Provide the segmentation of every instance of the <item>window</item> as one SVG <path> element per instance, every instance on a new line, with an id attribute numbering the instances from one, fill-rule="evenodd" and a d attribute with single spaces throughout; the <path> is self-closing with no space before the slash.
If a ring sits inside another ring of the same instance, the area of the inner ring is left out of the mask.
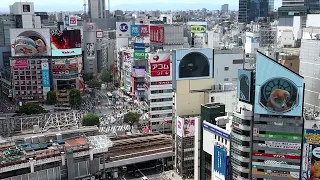
<path id="1" fill-rule="evenodd" d="M 172 108 L 172 106 L 165 106 L 163 107 L 155 107 L 151 108 L 151 111 L 155 111 L 164 110 L 171 110 Z"/>
<path id="2" fill-rule="evenodd" d="M 211 102 L 214 102 L 214 97 L 211 97 Z"/>
<path id="3" fill-rule="evenodd" d="M 155 94 L 166 93 L 171 93 L 174 91 L 171 89 L 166 89 L 164 90 L 153 90 L 152 89 L 151 94 Z"/>
<path id="4" fill-rule="evenodd" d="M 237 78 L 232 78 L 232 81 L 237 81 Z"/>
<path id="5" fill-rule="evenodd" d="M 224 70 L 227 71 L 229 70 L 229 67 L 224 67 Z"/>
<path id="6" fill-rule="evenodd" d="M 229 79 L 228 78 L 224 78 L 224 81 L 229 81 Z"/>
<path id="7" fill-rule="evenodd" d="M 233 64 L 243 64 L 244 60 L 242 59 L 235 59 L 234 61 L 233 59 Z"/>
<path id="8" fill-rule="evenodd" d="M 151 102 L 162 102 L 170 101 L 174 100 L 171 98 L 160 98 L 158 99 L 151 99 Z"/>

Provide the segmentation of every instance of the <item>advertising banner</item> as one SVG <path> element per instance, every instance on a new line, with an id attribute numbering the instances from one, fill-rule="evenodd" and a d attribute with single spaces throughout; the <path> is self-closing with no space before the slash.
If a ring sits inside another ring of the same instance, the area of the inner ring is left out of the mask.
<path id="1" fill-rule="evenodd" d="M 54 76 L 58 76 L 73 75 L 78 75 L 78 69 L 77 64 L 54 64 L 56 65 L 52 65 L 52 71 Z"/>
<path id="2" fill-rule="evenodd" d="M 145 50 L 145 44 L 143 43 L 134 43 L 134 50 Z"/>
<path id="3" fill-rule="evenodd" d="M 88 59 L 92 59 L 95 58 L 95 43 L 86 43 L 86 49 L 87 57 Z"/>
<path id="4" fill-rule="evenodd" d="M 265 172 L 263 171 L 259 171 L 256 169 L 252 169 L 252 174 L 259 175 L 265 176 L 264 175 L 276 177 L 285 178 L 299 178 L 300 175 L 299 172 L 292 172 L 282 171 L 266 170 Z"/>
<path id="5" fill-rule="evenodd" d="M 137 59 L 145 59 L 145 50 L 134 50 L 134 58 Z"/>
<path id="6" fill-rule="evenodd" d="M 27 68 L 29 67 L 28 64 L 28 60 L 26 59 L 14 59 L 16 60 L 12 60 L 12 68 L 15 69 Z"/>
<path id="7" fill-rule="evenodd" d="M 65 19 L 64 17 L 65 22 L 65 26 L 67 26 L 68 28 L 69 24 L 69 15 L 65 15 Z"/>
<path id="8" fill-rule="evenodd" d="M 150 25 L 150 42 L 154 43 L 158 43 L 163 44 L 164 42 L 164 28 L 165 27 L 161 26 Z"/>
<path id="9" fill-rule="evenodd" d="M 69 18 L 69 26 L 77 26 L 77 16 L 74 16 L 70 15 Z"/>
<path id="10" fill-rule="evenodd" d="M 104 32 L 102 31 L 96 31 L 96 38 L 98 39 L 102 39 L 104 36 Z"/>
<path id="11" fill-rule="evenodd" d="M 286 149 L 300 150 L 301 149 L 301 145 L 300 143 L 296 143 L 280 142 L 270 141 L 266 141 L 264 145 L 263 143 L 258 143 L 258 146 L 261 147 L 275 148 Z"/>
<path id="12" fill-rule="evenodd" d="M 244 69 L 239 69 L 238 71 L 237 92 L 239 100 L 244 100 L 242 101 L 250 102 L 251 90 L 251 82 L 252 84 L 251 77 L 251 71 L 243 70 Z"/>
<path id="13" fill-rule="evenodd" d="M 306 129 L 304 135 L 304 142 L 309 144 L 313 144 L 320 145 L 320 130 Z"/>
<path id="14" fill-rule="evenodd" d="M 134 37 L 139 37 L 140 35 L 140 25 L 131 25 L 131 36 Z"/>
<path id="15" fill-rule="evenodd" d="M 297 140 L 302 140 L 302 139 L 301 135 L 292 133 L 285 133 L 271 132 L 267 132 L 264 134 L 260 134 L 257 136 L 264 138 L 278 139 L 282 139 Z"/>
<path id="16" fill-rule="evenodd" d="M 206 25 L 192 25 L 191 28 L 191 33 L 206 33 L 207 27 Z"/>
<path id="17" fill-rule="evenodd" d="M 213 76 L 213 49 L 205 48 L 203 49 L 178 49 L 173 51 L 173 56 L 175 56 L 175 61 L 176 67 L 175 74 L 176 80 L 205 79 L 212 78 Z"/>
<path id="18" fill-rule="evenodd" d="M 172 81 L 158 81 L 157 80 L 156 85 L 163 85 L 172 84 Z"/>
<path id="19" fill-rule="evenodd" d="M 230 134 L 229 134 L 222 129 L 217 126 L 210 126 L 206 124 L 203 124 L 203 128 L 206 130 L 210 131 L 211 133 L 216 134 L 225 138 L 226 139 L 230 139 Z"/>
<path id="20" fill-rule="evenodd" d="M 42 82 L 43 90 L 43 94 L 46 100 L 46 96 L 47 94 L 50 90 L 50 78 L 49 69 L 49 65 L 47 61 L 43 61 L 41 64 L 42 74 Z"/>
<path id="21" fill-rule="evenodd" d="M 259 156 L 272 158 L 287 159 L 300 160 L 300 156 L 290 155 L 277 154 L 261 153 L 257 152 L 253 152 L 252 155 L 253 156 Z"/>
<path id="22" fill-rule="evenodd" d="M 149 25 L 140 25 L 140 36 L 143 37 L 149 36 Z"/>
<path id="23" fill-rule="evenodd" d="M 217 145 L 214 146 L 213 159 L 213 166 L 214 178 L 212 179 L 216 179 L 227 180 L 226 177 L 228 176 L 227 171 L 228 173 L 228 165 L 227 167 L 228 161 L 227 150 L 223 147 L 221 147 Z"/>
<path id="24" fill-rule="evenodd" d="M 183 131 L 184 123 L 184 119 L 178 116 L 177 116 L 176 131 L 177 135 L 182 138 L 183 136 Z"/>
<path id="25" fill-rule="evenodd" d="M 314 180 L 319 180 L 320 178 L 320 146 L 318 145 L 310 145 L 308 155 L 308 161 L 307 168 L 306 166 L 307 171 L 304 171 L 302 180 L 303 179 Z M 303 166 L 305 166 L 304 164 Z"/>
<path id="26" fill-rule="evenodd" d="M 12 57 L 19 56 L 50 56 L 51 54 L 50 41 L 50 33 L 49 29 L 41 28 L 43 29 L 10 29 L 10 31 L 11 53 Z"/>
<path id="27" fill-rule="evenodd" d="M 94 23 L 87 23 L 87 31 L 90 31 L 94 29 L 95 25 Z"/>
<path id="28" fill-rule="evenodd" d="M 149 62 L 150 62 L 150 72 L 152 77 L 165 76 L 170 76 L 171 66 L 170 54 L 168 53 L 164 53 L 166 54 L 151 54 Z"/>
<path id="29" fill-rule="evenodd" d="M 260 168 L 260 166 L 268 167 L 279 168 L 284 168 L 293 169 L 300 170 L 300 166 L 298 165 L 281 164 L 278 162 L 274 162 L 272 161 L 271 163 L 261 162 L 252 162 L 252 168 L 258 169 L 266 169 L 262 167 Z"/>
<path id="30" fill-rule="evenodd" d="M 195 133 L 195 118 L 193 117 L 189 118 L 185 118 L 184 123 L 184 137 L 193 137 Z"/>
<path id="31" fill-rule="evenodd" d="M 297 116 L 302 117 L 302 108 L 303 94 L 304 82 L 303 77 L 289 70 L 268 57 L 257 51 L 256 62 L 256 71 L 258 72 L 256 75 L 255 110 L 253 111 L 257 114 L 274 115 Z"/>
<path id="32" fill-rule="evenodd" d="M 134 69 L 134 71 L 132 71 L 133 75 L 133 77 L 145 77 L 145 69 Z"/>
<path id="33" fill-rule="evenodd" d="M 126 38 L 130 37 L 131 33 L 130 26 L 131 28 L 131 23 L 129 22 L 116 22 L 116 37 L 121 38 Z"/>
<path id="34" fill-rule="evenodd" d="M 82 54 L 81 43 L 81 35 L 80 30 L 67 30 L 61 31 L 57 29 L 53 30 L 51 30 L 51 40 L 52 56 L 67 56 L 80 55 Z"/>

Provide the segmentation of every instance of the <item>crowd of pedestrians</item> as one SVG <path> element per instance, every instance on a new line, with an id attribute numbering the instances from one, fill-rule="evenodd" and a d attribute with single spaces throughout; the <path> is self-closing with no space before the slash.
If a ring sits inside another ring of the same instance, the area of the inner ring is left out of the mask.
<path id="1" fill-rule="evenodd" d="M 0 113 L 13 113 L 18 110 L 17 106 L 16 106 L 11 102 L 8 101 L 4 99 L 1 99 L 0 104 Z"/>

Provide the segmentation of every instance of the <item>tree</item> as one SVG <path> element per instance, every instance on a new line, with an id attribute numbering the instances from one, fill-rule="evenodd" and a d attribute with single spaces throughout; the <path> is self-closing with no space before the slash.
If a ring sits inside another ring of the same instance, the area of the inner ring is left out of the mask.
<path id="1" fill-rule="evenodd" d="M 129 112 L 125 114 L 124 117 L 124 122 L 130 125 L 130 126 L 132 130 L 132 126 L 137 123 L 138 123 L 141 115 L 139 113 L 133 112 Z"/>
<path id="2" fill-rule="evenodd" d="M 98 126 L 100 125 L 99 116 L 95 114 L 88 114 L 84 115 L 84 116 L 82 120 L 82 125 L 85 126 L 93 126 L 97 125 Z"/>
<path id="3" fill-rule="evenodd" d="M 108 83 L 112 81 L 112 76 L 110 71 L 106 71 L 108 72 L 103 72 L 103 74 L 101 76 L 101 81 Z"/>
<path id="4" fill-rule="evenodd" d="M 91 80 L 87 83 L 90 88 L 99 88 L 97 89 L 101 88 L 101 82 L 100 82 L 97 80 Z"/>
<path id="5" fill-rule="evenodd" d="M 56 92 L 57 91 L 49 91 L 47 94 L 47 96 L 46 103 L 50 105 L 53 105 L 57 103 Z"/>
<path id="6" fill-rule="evenodd" d="M 37 114 L 46 113 L 46 112 L 43 107 L 37 104 L 31 103 L 27 103 L 23 105 L 19 108 L 19 113 L 20 113 L 28 115 Z"/>
<path id="7" fill-rule="evenodd" d="M 94 78 L 93 73 L 85 73 L 83 76 L 84 81 L 87 82 L 93 79 Z"/>
<path id="8" fill-rule="evenodd" d="M 69 102 L 72 107 L 79 107 L 81 105 L 82 99 L 81 94 L 79 89 L 74 88 L 70 90 L 69 95 Z"/>

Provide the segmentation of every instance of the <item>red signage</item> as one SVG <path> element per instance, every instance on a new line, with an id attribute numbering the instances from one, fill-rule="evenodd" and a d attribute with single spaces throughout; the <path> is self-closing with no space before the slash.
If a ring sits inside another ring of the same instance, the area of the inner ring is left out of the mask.
<path id="1" fill-rule="evenodd" d="M 233 122 L 232 121 L 233 126 L 239 127 L 240 126 L 239 123 Z"/>
<path id="2" fill-rule="evenodd" d="M 172 84 L 172 81 L 160 81 L 156 82 L 156 85 L 163 85 Z"/>
<path id="3" fill-rule="evenodd" d="M 140 36 L 149 36 L 149 25 L 140 25 Z"/>
<path id="4" fill-rule="evenodd" d="M 152 77 L 159 76 L 170 76 L 171 63 L 170 58 L 170 54 L 152 54 L 151 56 L 150 63 L 150 67 L 151 75 Z"/>
<path id="5" fill-rule="evenodd" d="M 252 156 L 260 156 L 265 157 L 276 158 L 285 159 L 289 159 L 300 160 L 300 156 L 290 155 L 275 154 L 261 153 L 254 152 L 253 151 Z"/>
<path id="6" fill-rule="evenodd" d="M 158 43 L 162 43 L 160 44 L 164 43 L 164 27 L 162 26 L 150 26 L 150 42 Z"/>
<path id="7" fill-rule="evenodd" d="M 72 25 L 77 25 L 77 17 L 73 16 L 70 16 L 69 19 L 69 24 Z"/>
<path id="8" fill-rule="evenodd" d="M 78 73 L 78 69 L 77 64 L 56 64 L 58 65 L 53 65 L 53 74 L 74 74 Z"/>

